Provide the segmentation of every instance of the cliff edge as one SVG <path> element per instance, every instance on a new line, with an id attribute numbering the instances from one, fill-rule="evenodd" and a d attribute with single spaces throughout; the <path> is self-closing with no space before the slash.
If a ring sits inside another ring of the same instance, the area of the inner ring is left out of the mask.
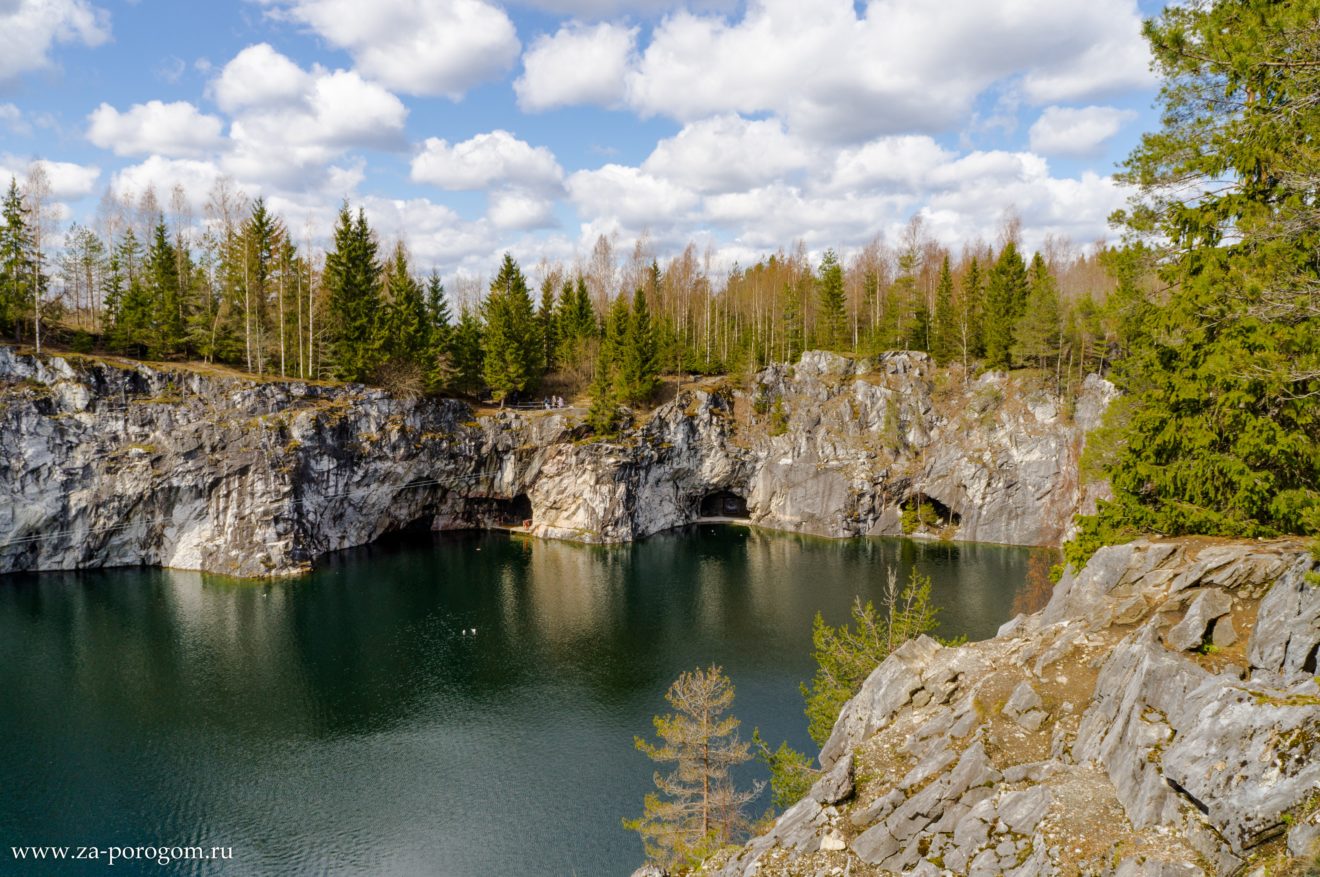
<path id="1" fill-rule="evenodd" d="M 1303 873 L 1320 858 L 1320 588 L 1307 580 L 1316 562 L 1297 542 L 1147 540 L 1101 549 L 1081 572 L 1065 574 L 1044 611 L 1010 621 L 994 639 L 947 649 L 926 637 L 905 644 L 880 665 L 844 709 L 819 758 L 825 772 L 807 797 L 783 814 L 768 833 L 707 863 L 702 872 L 731 877 L 786 875 L 1119 875 L 1123 877 Z"/>

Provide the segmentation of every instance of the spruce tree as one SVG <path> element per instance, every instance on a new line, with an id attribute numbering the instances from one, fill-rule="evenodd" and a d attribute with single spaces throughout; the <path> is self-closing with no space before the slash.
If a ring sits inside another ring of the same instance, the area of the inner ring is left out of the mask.
<path id="1" fill-rule="evenodd" d="M 511 395 L 519 394 L 536 387 L 544 370 L 544 352 L 539 325 L 523 274 L 511 255 L 506 253 L 499 272 L 483 305 L 486 326 L 483 338 L 483 374 L 494 399 L 502 404 Z"/>
<path id="2" fill-rule="evenodd" d="M 396 246 L 386 267 L 385 284 L 388 300 L 386 311 L 389 320 L 381 322 L 387 327 L 380 342 L 381 350 L 388 356 L 401 362 L 421 365 L 429 344 L 429 319 L 426 302 L 421 285 L 412 275 L 405 246 L 400 242 Z"/>
<path id="3" fill-rule="evenodd" d="M 28 303 L 32 298 L 35 251 L 27 216 L 28 212 L 16 181 L 12 178 L 0 210 L 0 217 L 3 221 L 0 231 L 0 330 L 12 331 L 18 339 L 24 316 L 28 309 Z"/>
<path id="4" fill-rule="evenodd" d="M 627 325 L 627 331 L 620 353 L 620 398 L 626 405 L 638 405 L 649 401 L 658 387 L 659 367 L 657 345 L 645 291 L 639 287 L 634 294 L 632 313 Z"/>
<path id="5" fill-rule="evenodd" d="M 936 290 L 936 299 L 933 319 L 931 356 L 940 364 L 946 364 L 957 358 L 959 351 L 958 322 L 953 301 L 953 279 L 948 254 L 943 260 Z"/>
<path id="6" fill-rule="evenodd" d="M 473 396 L 478 395 L 483 388 L 483 340 L 484 328 L 476 311 L 465 305 L 460 310 L 460 316 L 452 334 L 451 351 L 455 375 L 454 384 L 457 391 Z"/>
<path id="7" fill-rule="evenodd" d="M 379 362 L 380 268 L 377 258 L 377 245 L 367 222 L 364 211 L 360 208 L 355 221 L 345 201 L 341 208 L 333 235 L 332 249 L 326 254 L 323 282 L 328 294 L 329 340 L 329 356 L 335 375 L 344 381 L 363 381 L 372 374 Z"/>
<path id="8" fill-rule="evenodd" d="M 427 280 L 425 311 L 427 324 L 427 347 L 423 357 L 426 390 L 433 393 L 449 390 L 457 385 L 460 373 L 454 351 L 454 330 L 449 306 L 442 281 L 438 271 L 433 269 Z"/>
<path id="9" fill-rule="evenodd" d="M 1014 326 L 1025 307 L 1028 283 L 1025 264 L 1014 242 L 1010 240 L 998 258 L 990 274 L 986 295 L 986 308 L 983 320 L 983 328 L 987 365 L 992 368 L 1010 368 Z"/>
<path id="10" fill-rule="evenodd" d="M 983 327 L 982 322 L 983 315 L 984 293 L 981 270 L 978 258 L 973 256 L 963 280 L 957 305 L 957 317 L 959 354 L 963 361 L 964 367 L 968 367 L 971 360 L 984 355 Z"/>
<path id="11" fill-rule="evenodd" d="M 622 369 L 625 347 L 631 331 L 631 313 L 627 299 L 621 296 L 614 300 L 606 320 L 596 360 L 591 389 L 591 403 L 586 422 L 597 435 L 614 435 L 620 427 L 619 407 L 622 402 L 625 390 L 622 379 Z"/>
<path id="12" fill-rule="evenodd" d="M 163 218 L 159 218 L 154 228 L 152 241 L 146 256 L 145 277 L 150 304 L 149 325 L 145 341 L 152 356 L 166 356 L 182 351 L 184 340 L 184 326 L 178 260 L 176 251 L 170 240 Z"/>
<path id="13" fill-rule="evenodd" d="M 546 277 L 541 284 L 538 317 L 543 345 L 543 354 L 544 370 L 548 373 L 556 370 L 559 359 L 559 318 L 553 277 Z"/>
<path id="14" fill-rule="evenodd" d="M 784 304 L 781 319 L 781 336 L 784 340 L 784 359 L 791 363 L 797 361 L 805 349 L 804 310 L 805 303 L 801 283 L 786 282 L 784 288 Z"/>
<path id="15" fill-rule="evenodd" d="M 1121 419 L 1110 423 L 1101 461 L 1109 476 L 1115 498 L 1081 521 L 1080 536 L 1066 548 L 1069 561 L 1080 564 L 1100 545 L 1146 532 L 1262 537 L 1283 533 L 1320 535 L 1320 318 L 1315 291 L 1320 281 L 1320 214 L 1315 195 L 1316 146 L 1320 131 L 1320 33 L 1320 3 L 1215 0 L 1202 3 L 1170 5 L 1144 28 L 1158 72 L 1164 76 L 1162 129 L 1146 135 L 1127 161 L 1123 181 L 1139 189 L 1126 223 L 1156 251 L 1165 293 L 1159 300 L 1127 310 L 1128 333 L 1138 338 L 1112 373 L 1126 396 Z"/>
<path id="16" fill-rule="evenodd" d="M 846 299 L 842 266 L 833 250 L 829 249 L 825 253 L 819 268 L 818 291 L 819 312 L 817 330 L 817 343 L 821 348 L 829 350 L 840 350 L 850 347 L 847 325 Z"/>
<path id="17" fill-rule="evenodd" d="M 1059 297 L 1055 280 L 1041 255 L 1036 252 L 1031 264 L 1029 274 L 1029 292 L 1024 311 L 1015 324 L 1013 336 L 1012 356 L 1016 361 L 1042 369 L 1055 369 L 1061 348 L 1061 322 Z"/>

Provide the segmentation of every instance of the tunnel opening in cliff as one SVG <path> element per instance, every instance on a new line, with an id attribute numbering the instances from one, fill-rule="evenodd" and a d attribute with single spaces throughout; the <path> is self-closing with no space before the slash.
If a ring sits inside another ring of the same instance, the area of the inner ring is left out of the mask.
<path id="1" fill-rule="evenodd" d="M 721 490 L 704 495 L 701 499 L 699 505 L 699 513 L 701 517 L 717 517 L 750 519 L 746 498 L 727 490 Z"/>
<path id="2" fill-rule="evenodd" d="M 515 527 L 530 526 L 533 518 L 533 510 L 529 497 L 525 494 L 520 494 L 509 499 L 497 498 L 491 500 L 492 510 L 492 516 L 497 524 L 503 526 Z"/>
<path id="3" fill-rule="evenodd" d="M 903 503 L 902 525 L 904 534 L 919 532 L 935 532 L 958 528 L 961 523 L 961 516 L 940 501 L 923 493 L 914 493 Z"/>

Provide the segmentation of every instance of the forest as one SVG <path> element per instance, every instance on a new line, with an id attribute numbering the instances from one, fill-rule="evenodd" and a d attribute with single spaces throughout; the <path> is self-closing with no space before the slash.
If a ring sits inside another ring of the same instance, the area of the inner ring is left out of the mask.
<path id="1" fill-rule="evenodd" d="M 587 421 L 599 436 L 614 434 L 655 395 L 661 375 L 749 374 L 772 361 L 793 361 L 806 348 L 866 356 L 893 349 L 920 350 L 969 378 L 986 369 L 1030 368 L 1066 397 L 1090 371 L 1107 375 L 1125 393 L 1089 447 L 1090 467 L 1110 480 L 1114 493 L 1068 548 L 1069 560 L 1080 563 L 1097 547 L 1143 533 L 1255 536 L 1320 533 L 1320 163 L 1317 155 L 1320 31 L 1315 5 L 1245 2 L 1170 8 L 1145 26 L 1162 87 L 1163 127 L 1145 135 L 1118 178 L 1138 192 L 1129 210 L 1115 218 L 1123 243 L 1085 247 L 1051 238 L 1029 255 L 1018 220 L 1007 216 L 995 240 L 943 247 L 915 215 L 895 242 L 878 240 L 843 259 L 831 249 L 814 261 L 801 243 L 720 273 L 693 243 L 661 264 L 644 239 L 626 254 L 605 236 L 574 265 L 539 264 L 526 270 L 507 253 L 494 279 L 450 292 L 437 273 L 418 271 L 404 241 L 382 242 L 362 209 L 343 203 L 324 247 L 297 240 L 281 217 L 221 179 L 197 218 L 184 191 L 171 192 L 168 210 L 150 188 L 136 201 L 107 193 L 93 223 L 65 228 L 62 249 L 42 165 L 9 184 L 0 206 L 0 332 L 22 344 L 228 364 L 258 375 L 370 382 L 403 394 L 455 394 L 502 405 L 535 399 L 538 391 L 590 398 Z"/>

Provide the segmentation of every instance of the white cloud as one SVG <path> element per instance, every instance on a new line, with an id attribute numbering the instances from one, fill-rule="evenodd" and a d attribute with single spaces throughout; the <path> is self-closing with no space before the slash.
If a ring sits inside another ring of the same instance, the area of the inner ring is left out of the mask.
<path id="1" fill-rule="evenodd" d="M 414 182 L 429 183 L 449 190 L 475 190 L 493 185 L 516 186 L 544 191 L 559 190 L 564 173 L 550 150 L 544 147 L 533 147 L 505 130 L 495 130 L 452 145 L 446 140 L 432 137 L 425 141 L 422 152 L 413 158 L 410 177 Z"/>
<path id="2" fill-rule="evenodd" d="M 1136 118 L 1136 112 L 1105 106 L 1093 106 L 1082 108 L 1069 108 L 1052 106 L 1045 109 L 1030 129 L 1029 138 L 1032 150 L 1049 155 L 1087 157 L 1096 155 L 1103 151 L 1104 143 L 1119 132 L 1122 126 Z"/>
<path id="3" fill-rule="evenodd" d="M 619 105 L 625 96 L 626 76 L 634 54 L 638 29 L 603 22 L 592 27 L 570 22 L 552 35 L 540 35 L 523 56 L 524 73 L 513 83 L 519 106 L 526 111 L 539 111 L 572 104 L 596 104 L 612 107 Z"/>
<path id="4" fill-rule="evenodd" d="M 698 204 L 698 195 L 670 181 L 653 176 L 636 168 L 607 163 L 598 170 L 574 172 L 567 181 L 570 196 L 582 216 L 613 218 L 633 228 L 673 225 Z"/>
<path id="5" fill-rule="evenodd" d="M 230 129 L 231 148 L 224 157 L 224 168 L 237 178 L 299 189 L 322 187 L 332 179 L 334 170 L 326 165 L 348 150 L 358 148 L 395 149 L 404 147 L 403 129 L 409 110 L 396 96 L 353 71 L 328 71 L 318 66 L 307 72 L 263 43 L 240 52 L 219 74 L 212 88 L 218 102 L 235 114 Z"/>
<path id="6" fill-rule="evenodd" d="M 51 67 L 50 50 L 54 44 L 77 43 L 95 47 L 105 42 L 110 36 L 108 13 L 84 0 L 10 0 L 0 4 L 0 82 L 13 79 L 25 72 Z"/>
<path id="7" fill-rule="evenodd" d="M 863 190 L 875 187 L 914 191 L 918 189 L 934 170 L 952 160 L 955 155 L 940 146 L 931 138 L 923 135 L 904 135 L 877 139 L 856 148 L 844 149 L 837 154 L 827 188 L 832 191 L 841 192 Z"/>
<path id="8" fill-rule="evenodd" d="M 498 190 L 491 193 L 487 217 L 494 226 L 501 229 L 527 230 L 552 227 L 556 224 L 553 211 L 553 201 L 521 190 Z"/>
<path id="9" fill-rule="evenodd" d="M 101 172 L 99 167 L 44 159 L 26 160 L 11 154 L 0 154 L 0 187 L 7 187 L 11 178 L 17 180 L 21 186 L 31 166 L 38 163 L 44 166 L 51 189 L 51 197 L 56 201 L 75 201 L 92 194 Z"/>
<path id="10" fill-rule="evenodd" d="M 773 114 L 783 119 L 790 131 L 822 141 L 859 142 L 876 136 L 950 131 L 967 119 L 978 97 L 998 83 L 1021 82 L 1022 93 L 1031 101 L 1044 102 L 1151 84 L 1135 0 L 1060 0 L 1052 4 L 985 3 L 980 0 L 950 0 L 934 5 L 922 0 L 872 0 L 860 18 L 852 0 L 751 0 L 740 18 L 680 10 L 663 18 L 639 56 L 633 48 L 634 32 L 615 24 L 570 26 L 533 43 L 517 86 L 522 107 L 538 109 L 570 103 L 617 104 L 620 100 L 644 115 L 665 115 L 688 123 L 721 114 Z M 574 60 L 587 57 L 612 72 L 632 57 L 627 73 L 617 80 Z"/>
<path id="11" fill-rule="evenodd" d="M 169 103 L 153 100 L 145 104 L 137 104 L 124 114 L 104 102 L 89 115 L 88 139 L 97 146 L 108 149 L 121 156 L 154 153 L 166 156 L 196 156 L 215 150 L 222 142 L 222 123 L 219 118 L 201 113 L 192 104 L 182 101 Z"/>
<path id="12" fill-rule="evenodd" d="M 15 105 L 11 103 L 0 103 L 0 124 L 15 134 L 26 135 L 31 133 L 31 126 L 24 117 L 22 111 Z"/>
<path id="13" fill-rule="evenodd" d="M 293 105 L 302 101 L 313 86 L 313 77 L 294 62 L 264 42 L 244 48 L 224 67 L 220 75 L 211 83 L 211 93 L 220 107 L 230 113 L 246 109 Z"/>
<path id="14" fill-rule="evenodd" d="M 788 135 L 778 118 L 752 122 L 736 115 L 725 115 L 686 125 L 675 137 L 661 140 L 641 168 L 654 176 L 670 179 L 689 188 L 705 192 L 725 192 L 762 185 L 804 169 L 817 160 L 814 151 Z"/>
<path id="15" fill-rule="evenodd" d="M 416 95 L 443 95 L 455 100 L 476 85 L 503 75 L 515 62 L 521 47 L 512 21 L 498 6 L 479 0 L 262 0 L 280 13 L 305 24 L 334 45 L 350 52 L 358 70 L 391 88 Z"/>
<path id="16" fill-rule="evenodd" d="M 154 188 L 158 197 L 167 202 L 171 193 L 177 185 L 183 189 L 193 209 L 200 209 L 205 203 L 212 188 L 222 172 L 215 162 L 191 159 L 172 159 L 154 155 L 138 164 L 126 167 L 117 172 L 112 179 L 111 188 L 117 193 L 136 199 L 149 188 Z"/>

